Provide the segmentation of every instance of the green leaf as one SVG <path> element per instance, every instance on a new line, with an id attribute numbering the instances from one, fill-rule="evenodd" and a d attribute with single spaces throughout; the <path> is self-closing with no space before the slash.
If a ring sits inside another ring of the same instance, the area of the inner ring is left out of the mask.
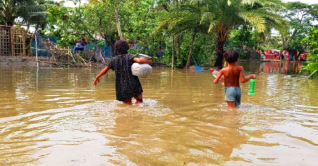
<path id="1" fill-rule="evenodd" d="M 318 78 L 318 70 L 315 70 L 315 71 L 311 73 L 308 77 L 308 79 L 311 79 Z"/>

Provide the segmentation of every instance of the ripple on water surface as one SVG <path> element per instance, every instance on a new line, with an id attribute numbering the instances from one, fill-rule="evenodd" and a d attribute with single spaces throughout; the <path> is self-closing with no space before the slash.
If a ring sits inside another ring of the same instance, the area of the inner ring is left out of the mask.
<path id="1" fill-rule="evenodd" d="M 1 146 L 0 157 L 0 165 L 12 165 L 24 163 L 32 163 L 36 165 L 55 165 L 82 164 L 97 165 L 101 164 L 106 165 L 120 163 L 130 163 L 124 156 L 120 156 L 116 151 L 116 146 L 107 145 L 113 136 L 104 131 L 116 128 L 116 119 L 118 115 L 116 111 L 132 114 L 131 111 L 140 113 L 144 115 L 156 117 L 163 116 L 171 110 L 164 108 L 160 109 L 156 101 L 146 99 L 144 105 L 136 105 L 128 106 L 115 101 L 97 102 L 89 104 L 78 105 L 73 107 L 53 109 L 37 112 L 33 112 L 21 115 L 3 118 L 0 119 L 0 142 Z"/>
<path id="2" fill-rule="evenodd" d="M 38 81 L 35 73 L 31 71 L 10 73 L 6 81 L 0 80 L 1 87 L 4 91 L 0 95 L 0 105 L 3 109 L 0 113 L 0 165 L 139 165 L 234 165 L 316 165 L 318 122 L 317 94 L 318 85 L 317 81 L 307 80 L 302 77 L 276 74 L 260 74 L 257 79 L 255 96 L 247 95 L 248 84 L 242 84 L 242 105 L 236 109 L 227 108 L 224 98 L 224 86 L 212 84 L 211 73 L 182 70 L 154 69 L 152 75 L 145 79 L 141 79 L 144 90 L 145 105 L 125 105 L 113 100 L 115 96 L 114 84 L 115 80 L 113 72 L 105 75 L 98 86 L 93 87 L 92 82 L 96 73 L 88 71 L 74 70 L 38 70 Z"/>

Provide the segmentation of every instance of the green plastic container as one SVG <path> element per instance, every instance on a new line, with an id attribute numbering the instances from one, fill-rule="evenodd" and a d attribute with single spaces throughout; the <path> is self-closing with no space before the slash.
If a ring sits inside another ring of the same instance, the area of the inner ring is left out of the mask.
<path id="1" fill-rule="evenodd" d="M 254 95 L 255 93 L 255 79 L 250 79 L 250 83 L 249 88 L 248 95 Z"/>

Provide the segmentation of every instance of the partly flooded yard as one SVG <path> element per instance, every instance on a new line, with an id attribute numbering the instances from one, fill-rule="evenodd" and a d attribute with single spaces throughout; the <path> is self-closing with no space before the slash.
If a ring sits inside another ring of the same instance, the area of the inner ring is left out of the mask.
<path id="1" fill-rule="evenodd" d="M 317 164 L 318 141 L 318 80 L 307 80 L 305 76 L 295 74 L 300 68 L 301 64 L 293 63 L 249 63 L 243 64 L 247 73 L 253 72 L 257 74 L 255 95 L 251 96 L 247 95 L 249 83 L 241 84 L 242 92 L 242 105 L 235 109 L 228 109 L 224 99 L 224 87 L 220 84 L 214 86 L 212 74 L 208 71 L 198 72 L 179 69 L 173 70 L 166 68 L 153 68 L 153 72 L 149 77 L 141 79 L 144 92 L 144 106 L 125 105 L 115 100 L 115 76 L 113 71 L 102 77 L 98 86 L 93 87 L 93 79 L 100 69 L 61 69 L 21 67 L 0 67 L 0 165 L 82 166 L 123 165 L 160 165 L 171 166 L 186 165 L 191 166 L 200 165 L 228 165 L 232 166 L 243 165 L 308 165 L 313 166 Z"/>

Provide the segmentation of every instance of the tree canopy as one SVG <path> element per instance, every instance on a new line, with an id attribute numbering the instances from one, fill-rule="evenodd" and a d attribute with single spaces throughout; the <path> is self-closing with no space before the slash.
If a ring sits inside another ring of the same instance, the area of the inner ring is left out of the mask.
<path id="1" fill-rule="evenodd" d="M 73 7 L 66 7 L 60 4 L 49 1 L 21 0 L 0 0 L 0 23 L 5 24 L 13 24 L 16 18 L 22 18 L 25 23 L 35 25 L 44 30 L 46 35 L 58 38 L 58 46 L 68 47 L 81 38 L 85 38 L 111 47 L 116 40 L 122 39 L 139 46 L 132 48 L 131 52 L 150 54 L 156 61 L 179 67 L 188 67 L 196 62 L 205 66 L 213 65 L 221 68 L 223 63 L 223 53 L 226 49 L 247 46 L 253 49 L 272 47 L 281 47 L 275 49 L 285 49 L 303 51 L 311 51 L 308 42 L 304 42 L 318 17 L 318 5 L 310 5 L 298 2 L 292 2 L 284 3 L 280 0 L 174 0 L 170 1 L 162 0 L 91 0 L 85 4 L 78 3 Z M 270 36 L 273 29 L 279 30 L 278 37 Z M 164 55 L 159 58 L 158 54 Z"/>

